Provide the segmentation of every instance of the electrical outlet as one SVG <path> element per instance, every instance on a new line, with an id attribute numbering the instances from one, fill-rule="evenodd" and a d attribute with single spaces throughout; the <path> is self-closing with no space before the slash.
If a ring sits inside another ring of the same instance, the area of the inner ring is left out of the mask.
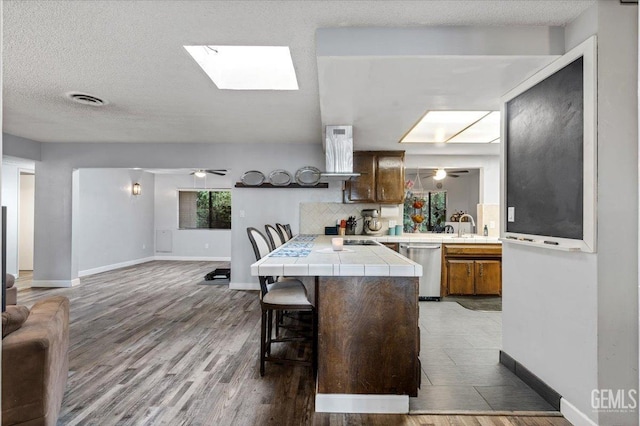
<path id="1" fill-rule="evenodd" d="M 515 222 L 515 207 L 508 207 L 507 218 L 508 222 Z"/>
<path id="2" fill-rule="evenodd" d="M 489 228 L 494 229 L 496 228 L 496 224 L 495 221 L 490 221 L 489 224 Z"/>
<path id="3" fill-rule="evenodd" d="M 245 216 L 245 210 L 240 210 L 239 212 L 239 216 L 240 218 L 244 218 Z"/>
<path id="4" fill-rule="evenodd" d="M 205 243 L 204 248 L 207 249 L 209 248 L 209 243 Z"/>

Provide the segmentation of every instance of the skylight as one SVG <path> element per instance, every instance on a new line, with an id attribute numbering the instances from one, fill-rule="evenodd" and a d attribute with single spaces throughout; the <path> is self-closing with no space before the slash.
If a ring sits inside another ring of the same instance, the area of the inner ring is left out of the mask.
<path id="1" fill-rule="evenodd" d="M 416 125 L 402 138 L 401 143 L 489 143 L 499 141 L 500 133 L 500 113 L 496 111 L 428 111 Z"/>
<path id="2" fill-rule="evenodd" d="M 289 48 L 288 46 L 231 46 L 199 45 L 197 46 L 183 46 L 187 51 L 211 79 L 219 89 L 238 90 L 298 90 L 298 84 Z"/>

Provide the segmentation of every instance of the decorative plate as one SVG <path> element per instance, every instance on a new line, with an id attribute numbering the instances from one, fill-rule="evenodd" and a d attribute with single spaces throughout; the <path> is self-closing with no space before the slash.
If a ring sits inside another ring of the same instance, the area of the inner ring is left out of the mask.
<path id="1" fill-rule="evenodd" d="M 259 171 L 255 170 L 251 170 L 244 173 L 240 181 L 246 186 L 259 186 L 265 181 L 265 177 L 263 173 Z"/>
<path id="2" fill-rule="evenodd" d="M 321 172 L 318 168 L 311 166 L 304 166 L 297 171 L 295 175 L 295 179 L 298 184 L 302 186 L 315 186 L 319 181 L 321 177 Z"/>
<path id="3" fill-rule="evenodd" d="M 293 177 L 287 170 L 278 169 L 271 172 L 269 176 L 269 180 L 272 185 L 277 186 L 285 186 L 289 185 L 292 181 Z"/>

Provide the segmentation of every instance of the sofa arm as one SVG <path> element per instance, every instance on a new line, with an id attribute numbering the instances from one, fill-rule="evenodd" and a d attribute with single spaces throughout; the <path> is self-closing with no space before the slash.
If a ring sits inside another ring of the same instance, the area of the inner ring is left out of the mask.
<path id="1" fill-rule="evenodd" d="M 6 337 L 2 342 L 2 416 L 3 424 L 13 424 L 44 417 L 46 413 L 47 399 L 46 385 L 50 380 L 49 376 L 52 372 L 48 365 L 50 344 L 48 334 L 44 329 L 31 332 L 28 339 L 19 338 L 19 330 Z"/>
<path id="2" fill-rule="evenodd" d="M 28 318 L 21 328 L 2 339 L 2 424 L 17 424 L 32 421 L 38 424 L 55 425 L 66 385 L 68 373 L 69 323 L 69 301 L 63 297 L 53 297 L 37 302 L 32 308 Z"/>

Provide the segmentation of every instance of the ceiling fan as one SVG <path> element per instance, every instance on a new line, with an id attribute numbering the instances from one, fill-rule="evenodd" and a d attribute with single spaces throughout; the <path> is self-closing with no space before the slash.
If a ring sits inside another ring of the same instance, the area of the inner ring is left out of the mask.
<path id="1" fill-rule="evenodd" d="M 190 175 L 194 175 L 199 178 L 203 178 L 205 177 L 207 173 L 216 175 L 220 176 L 224 176 L 228 173 L 228 169 L 199 169 L 191 172 Z"/>
<path id="2" fill-rule="evenodd" d="M 469 170 L 446 170 L 442 168 L 437 169 L 424 169 L 427 178 L 431 177 L 435 180 L 441 180 L 446 177 L 450 177 L 457 178 L 462 174 L 469 173 Z M 422 169 L 421 172 L 422 175 Z"/>

